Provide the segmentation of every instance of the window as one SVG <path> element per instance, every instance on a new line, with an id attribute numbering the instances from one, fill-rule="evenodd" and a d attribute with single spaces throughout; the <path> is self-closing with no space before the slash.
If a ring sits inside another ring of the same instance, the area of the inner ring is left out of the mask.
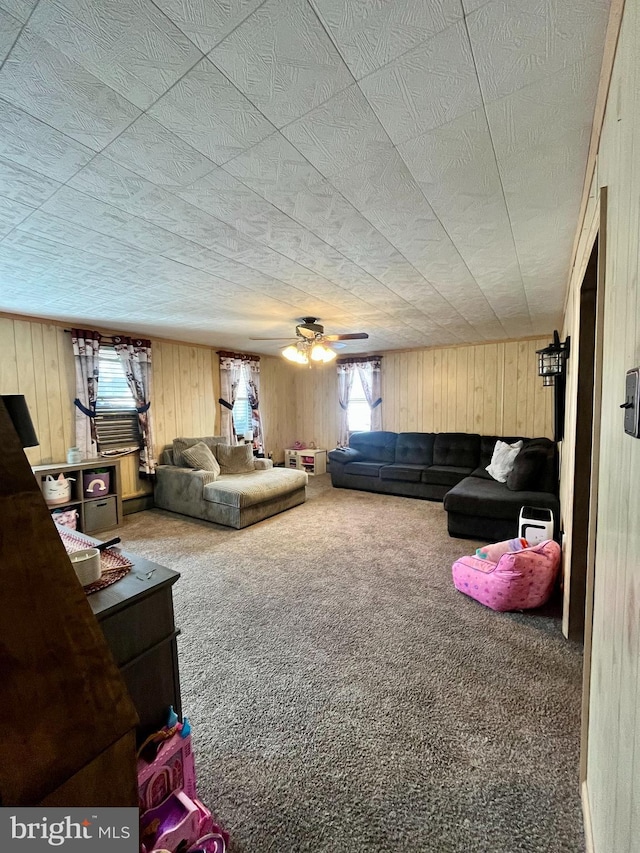
<path id="1" fill-rule="evenodd" d="M 124 370 L 114 348 L 101 344 L 99 356 L 99 369 L 98 396 L 96 402 L 96 430 L 99 450 L 140 448 L 141 444 L 138 423 L 138 418 L 134 398 L 129 388 Z"/>
<path id="2" fill-rule="evenodd" d="M 252 429 L 252 412 L 249 400 L 249 389 L 247 381 L 247 372 L 243 366 L 236 391 L 236 397 L 233 408 L 233 419 L 236 436 L 246 435 Z"/>
<path id="3" fill-rule="evenodd" d="M 359 370 L 354 367 L 353 381 L 348 406 L 348 426 L 349 432 L 362 431 L 369 431 L 371 428 L 371 410 L 365 396 Z"/>

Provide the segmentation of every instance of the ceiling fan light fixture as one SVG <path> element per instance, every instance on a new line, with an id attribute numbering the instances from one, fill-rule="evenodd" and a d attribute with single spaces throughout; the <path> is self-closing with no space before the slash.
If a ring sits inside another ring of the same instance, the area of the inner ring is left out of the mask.
<path id="1" fill-rule="evenodd" d="M 310 354 L 311 361 L 327 363 L 337 356 L 331 349 L 318 342 L 317 342 L 311 347 Z"/>
<path id="2" fill-rule="evenodd" d="M 296 346 L 292 344 L 286 347 L 282 350 L 282 354 L 287 360 L 298 363 L 300 362 L 300 355 L 302 355 Z"/>

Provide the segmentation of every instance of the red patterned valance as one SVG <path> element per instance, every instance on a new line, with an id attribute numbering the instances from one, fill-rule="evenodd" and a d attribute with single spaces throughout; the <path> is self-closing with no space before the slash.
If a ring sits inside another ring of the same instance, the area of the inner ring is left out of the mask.
<path id="1" fill-rule="evenodd" d="M 259 362 L 260 360 L 260 356 L 250 354 L 246 354 L 227 351 L 217 351 L 217 354 L 222 358 L 239 359 L 237 360 Z"/>
<path id="2" fill-rule="evenodd" d="M 373 363 L 374 368 L 380 368 L 381 364 L 382 356 L 378 355 L 372 355 L 374 356 L 358 357 L 359 356 L 341 358 L 337 359 L 336 364 L 341 365 L 356 364 Z"/>

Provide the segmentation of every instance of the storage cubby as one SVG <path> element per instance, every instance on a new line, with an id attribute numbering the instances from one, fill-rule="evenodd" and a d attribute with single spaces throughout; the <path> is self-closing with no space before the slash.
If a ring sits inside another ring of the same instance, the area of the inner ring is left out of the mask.
<path id="1" fill-rule="evenodd" d="M 104 459 L 98 458 L 74 464 L 66 463 L 49 464 L 34 466 L 33 471 L 42 491 L 48 475 L 56 478 L 61 474 L 72 480 L 70 498 L 60 503 L 46 503 L 51 514 L 57 510 L 77 512 L 76 530 L 93 535 L 102 531 L 118 527 L 122 521 L 122 495 L 119 459 Z M 108 485 L 105 478 L 99 474 L 88 483 L 93 487 L 90 495 L 85 492 L 84 475 L 98 470 L 108 475 Z"/>
<path id="2" fill-rule="evenodd" d="M 313 476 L 326 473 L 326 469 L 327 451 L 323 449 L 306 449 L 302 450 L 292 449 L 285 449 L 285 467 L 301 470 L 305 470 L 308 474 Z"/>

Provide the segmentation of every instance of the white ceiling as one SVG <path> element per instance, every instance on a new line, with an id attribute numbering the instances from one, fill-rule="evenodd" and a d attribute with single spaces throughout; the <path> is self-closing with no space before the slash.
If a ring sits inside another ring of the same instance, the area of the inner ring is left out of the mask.
<path id="1" fill-rule="evenodd" d="M 274 354 L 279 345 L 250 342 L 251 336 L 292 334 L 296 319 L 306 314 L 320 317 L 328 332 L 368 331 L 367 351 L 500 339 L 549 332 L 560 319 L 580 201 L 609 5 L 605 0 L 150 0 L 0 0 L 0 310 Z M 365 351 L 357 341 L 343 352 Z"/>

